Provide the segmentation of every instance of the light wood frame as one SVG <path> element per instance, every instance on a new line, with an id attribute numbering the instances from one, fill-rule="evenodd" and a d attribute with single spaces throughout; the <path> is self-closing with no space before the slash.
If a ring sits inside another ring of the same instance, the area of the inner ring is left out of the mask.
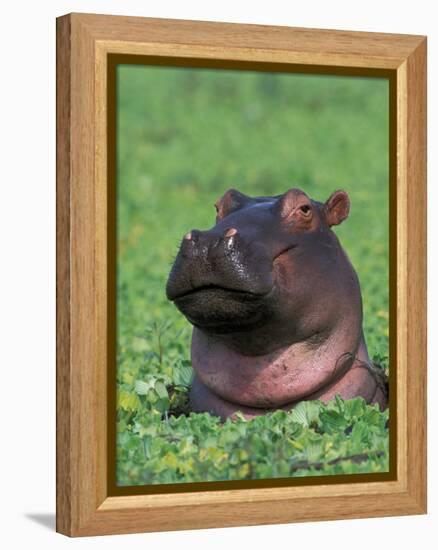
<path id="1" fill-rule="evenodd" d="M 97 15 L 71 14 L 57 19 L 57 531 L 72 536 L 262 524 L 426 513 L 426 38 L 421 36 L 351 32 Z M 107 484 L 107 264 L 107 56 L 114 53 L 185 58 L 214 59 L 313 66 L 382 69 L 392 71 L 397 83 L 396 108 L 397 130 L 396 241 L 397 427 L 396 480 L 332 484 L 108 497 Z"/>

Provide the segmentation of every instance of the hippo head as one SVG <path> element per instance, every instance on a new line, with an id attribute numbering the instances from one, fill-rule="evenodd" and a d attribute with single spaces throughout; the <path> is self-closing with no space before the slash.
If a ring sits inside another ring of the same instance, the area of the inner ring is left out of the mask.
<path id="1" fill-rule="evenodd" d="M 217 215 L 215 225 L 207 231 L 192 230 L 184 236 L 168 279 L 166 290 L 167 296 L 195 327 L 204 332 L 219 338 L 242 354 L 257 355 L 303 339 L 320 337 L 342 312 L 336 305 L 336 294 L 350 291 L 355 301 L 359 295 L 354 270 L 338 272 L 339 261 L 348 262 L 331 227 L 340 223 L 348 216 L 350 203 L 347 192 L 335 191 L 324 204 L 316 201 L 299 189 L 291 189 L 282 195 L 269 197 L 250 197 L 230 188 L 216 204 Z"/>

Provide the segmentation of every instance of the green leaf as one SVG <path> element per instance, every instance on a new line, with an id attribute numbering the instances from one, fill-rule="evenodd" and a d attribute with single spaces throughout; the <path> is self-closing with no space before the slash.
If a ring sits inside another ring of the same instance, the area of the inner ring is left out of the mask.
<path id="1" fill-rule="evenodd" d="M 190 362 L 183 361 L 179 361 L 175 366 L 173 372 L 173 380 L 174 384 L 179 386 L 190 387 L 193 380 L 194 372 L 191 366 Z"/>
<path id="2" fill-rule="evenodd" d="M 335 410 L 323 410 L 320 417 L 322 429 L 329 432 L 340 431 L 346 429 L 349 423 L 345 416 L 341 414 Z"/>
<path id="3" fill-rule="evenodd" d="M 363 415 L 366 408 L 366 404 L 365 400 L 361 397 L 357 397 L 347 401 L 345 401 L 345 416 L 349 419 L 358 418 Z"/>
<path id="4" fill-rule="evenodd" d="M 154 388 L 160 399 L 169 397 L 168 394 L 166 387 L 163 382 L 159 381 L 158 380 L 155 384 Z"/>
<path id="5" fill-rule="evenodd" d="M 152 379 L 152 381 L 136 380 L 135 385 L 135 390 L 138 395 L 147 395 L 149 391 L 153 388 L 154 388 L 155 383 Z"/>
<path id="6" fill-rule="evenodd" d="M 291 417 L 293 421 L 299 423 L 305 427 L 309 427 L 312 422 L 318 423 L 319 419 L 319 415 L 321 407 L 319 401 L 301 401 L 298 405 L 294 407 L 291 413 Z"/>
<path id="7" fill-rule="evenodd" d="M 165 398 L 159 398 L 154 404 L 155 409 L 163 413 L 169 410 L 170 403 L 170 399 L 163 397 Z"/>
<path id="8" fill-rule="evenodd" d="M 129 411 L 136 411 L 140 409 L 141 405 L 138 397 L 135 393 L 131 393 L 123 390 L 118 391 L 118 406 L 123 409 Z"/>

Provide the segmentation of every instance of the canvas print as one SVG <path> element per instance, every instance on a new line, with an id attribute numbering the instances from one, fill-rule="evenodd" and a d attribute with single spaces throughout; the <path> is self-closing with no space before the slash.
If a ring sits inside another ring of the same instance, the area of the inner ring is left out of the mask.
<path id="1" fill-rule="evenodd" d="M 389 81 L 384 78 L 122 64 L 117 66 L 116 231 L 117 294 L 116 299 L 117 368 L 116 484 L 121 487 L 381 473 L 389 470 L 389 132 Z"/>

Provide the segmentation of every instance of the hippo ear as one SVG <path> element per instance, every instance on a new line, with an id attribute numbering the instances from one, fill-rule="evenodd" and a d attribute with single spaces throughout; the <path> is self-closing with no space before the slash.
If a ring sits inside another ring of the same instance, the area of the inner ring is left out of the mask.
<path id="1" fill-rule="evenodd" d="M 251 201 L 250 197 L 247 196 L 234 189 L 229 189 L 215 204 L 216 209 L 217 213 L 216 221 L 219 221 L 229 214 L 241 208 Z"/>
<path id="2" fill-rule="evenodd" d="M 325 204 L 326 218 L 329 226 L 338 225 L 348 217 L 350 208 L 350 201 L 348 195 L 345 191 L 340 190 L 333 192 Z"/>

